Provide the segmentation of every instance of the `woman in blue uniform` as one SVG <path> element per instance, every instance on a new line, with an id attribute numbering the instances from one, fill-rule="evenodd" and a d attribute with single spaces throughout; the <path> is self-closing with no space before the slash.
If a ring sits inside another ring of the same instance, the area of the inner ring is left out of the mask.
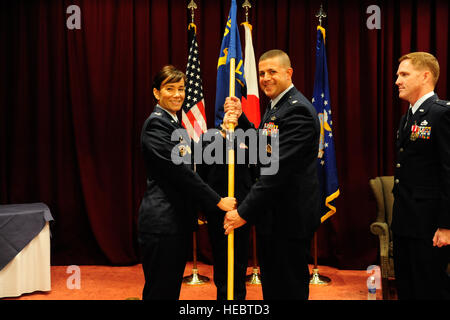
<path id="1" fill-rule="evenodd" d="M 153 87 L 153 94 L 158 102 L 153 112 L 145 122 L 142 129 L 141 138 L 141 144 L 147 175 L 147 188 L 140 205 L 138 223 L 138 238 L 141 250 L 141 255 L 145 281 L 143 292 L 143 300 L 156 299 L 175 300 L 179 298 L 183 274 L 188 254 L 188 248 L 193 231 L 197 225 L 196 205 L 200 205 L 206 209 L 217 207 L 224 211 L 230 210 L 235 207 L 237 201 L 233 198 L 222 198 L 210 187 L 192 170 L 190 165 L 182 162 L 177 164 L 173 159 L 185 158 L 191 154 L 190 142 L 177 118 L 176 112 L 180 110 L 185 96 L 185 73 L 168 64 L 162 68 L 154 78 Z"/>

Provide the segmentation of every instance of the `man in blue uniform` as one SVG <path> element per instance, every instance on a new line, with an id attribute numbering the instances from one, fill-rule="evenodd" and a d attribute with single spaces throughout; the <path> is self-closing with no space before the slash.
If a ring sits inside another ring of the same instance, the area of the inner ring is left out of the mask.
<path id="1" fill-rule="evenodd" d="M 408 113 L 401 118 L 396 142 L 397 156 L 393 189 L 394 199 L 392 229 L 394 237 L 394 265 L 399 299 L 449 299 L 449 281 L 446 271 L 449 255 L 449 247 L 442 247 L 439 239 L 444 237 L 450 227 L 450 103 L 439 99 L 433 91 L 439 76 L 439 64 L 433 55 L 423 52 L 415 52 L 402 56 L 399 60 L 396 85 L 399 89 L 399 97 L 410 104 Z"/>
<path id="2" fill-rule="evenodd" d="M 293 71 L 288 55 L 280 50 L 271 50 L 261 56 L 258 65 L 260 87 L 271 100 L 259 128 L 259 138 L 267 138 L 265 150 L 272 159 L 272 170 L 262 171 L 259 179 L 252 187 L 248 195 L 243 202 L 239 204 L 237 209 L 227 213 L 224 225 L 226 233 L 248 222 L 256 224 L 258 257 L 260 265 L 263 295 L 264 299 L 308 299 L 310 275 L 308 266 L 309 254 L 312 236 L 320 223 L 319 202 L 319 183 L 317 175 L 317 160 L 319 145 L 320 124 L 314 106 L 294 86 L 292 82 Z M 233 97 L 228 97 L 225 104 L 225 110 L 235 110 L 239 127 L 245 130 L 252 127 L 242 110 L 239 100 Z"/>

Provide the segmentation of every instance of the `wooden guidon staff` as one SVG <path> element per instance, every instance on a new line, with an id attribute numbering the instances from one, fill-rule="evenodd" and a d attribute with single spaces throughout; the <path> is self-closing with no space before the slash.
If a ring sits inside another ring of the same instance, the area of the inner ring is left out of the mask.
<path id="1" fill-rule="evenodd" d="M 228 124 L 227 129 L 227 135 L 230 140 L 228 152 L 228 197 L 234 197 L 234 174 L 235 170 L 234 161 L 234 146 L 233 137 L 235 124 Z M 227 289 L 227 300 L 233 300 L 234 296 L 234 229 L 228 235 L 228 266 Z M 230 58 L 230 75 L 229 96 L 234 98 L 235 94 L 235 58 Z"/>

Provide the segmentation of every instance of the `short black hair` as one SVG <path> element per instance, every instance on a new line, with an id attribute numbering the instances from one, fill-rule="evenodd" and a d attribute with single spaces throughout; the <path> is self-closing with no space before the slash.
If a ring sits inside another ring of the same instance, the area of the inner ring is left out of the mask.
<path id="1" fill-rule="evenodd" d="M 267 59 L 271 59 L 277 57 L 281 63 L 283 65 L 288 68 L 291 68 L 291 62 L 289 56 L 283 51 L 278 49 L 274 49 L 266 52 L 260 56 L 259 61 L 260 62 Z"/>
<path id="2" fill-rule="evenodd" d="M 153 82 L 152 89 L 157 88 L 155 89 L 160 90 L 162 85 L 168 83 L 173 83 L 178 82 L 183 79 L 186 83 L 186 76 L 183 72 L 172 65 L 165 65 L 155 76 Z"/>

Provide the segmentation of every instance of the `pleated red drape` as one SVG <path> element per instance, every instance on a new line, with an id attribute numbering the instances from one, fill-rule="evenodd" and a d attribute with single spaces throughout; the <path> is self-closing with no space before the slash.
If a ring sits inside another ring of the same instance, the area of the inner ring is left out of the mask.
<path id="1" fill-rule="evenodd" d="M 136 241 L 136 219 L 141 197 L 145 189 L 145 174 L 141 157 L 139 136 L 142 124 L 153 108 L 151 85 L 153 76 L 164 64 L 171 63 L 184 70 L 187 62 L 187 28 L 190 18 L 186 1 L 162 0 L 80 1 L 3 1 L 0 5 L 0 58 L 2 63 L 0 81 L 0 203 L 46 202 L 55 218 L 52 242 L 52 264 L 130 264 L 138 262 L 139 253 Z M 410 51 L 428 51 L 436 55 L 440 63 L 442 73 L 435 92 L 443 99 L 449 96 L 448 71 L 449 4 L 446 0 L 418 1 L 322 1 L 328 17 L 322 22 L 327 31 L 326 40 L 334 133 L 341 195 L 336 201 L 337 213 L 324 223 L 318 231 L 319 261 L 343 268 L 364 268 L 377 262 L 377 239 L 369 232 L 369 225 L 375 218 L 375 204 L 367 181 L 374 176 L 393 174 L 394 142 L 398 123 L 407 106 L 399 101 L 394 83 L 398 57 Z M 250 22 L 253 26 L 253 42 L 257 58 L 266 50 L 277 48 L 285 50 L 291 56 L 295 86 L 308 97 L 312 97 L 315 67 L 316 17 L 321 1 L 251 0 Z M 208 126 L 213 127 L 217 61 L 230 1 L 197 1 L 196 19 Z M 73 4 L 80 6 L 82 19 L 81 30 L 70 30 L 66 28 L 67 7 Z M 377 4 L 381 10 L 381 30 L 369 30 L 366 25 L 368 5 Z M 238 20 L 244 21 L 243 1 L 238 1 Z M 267 100 L 261 92 L 261 105 L 265 107 Z"/>

